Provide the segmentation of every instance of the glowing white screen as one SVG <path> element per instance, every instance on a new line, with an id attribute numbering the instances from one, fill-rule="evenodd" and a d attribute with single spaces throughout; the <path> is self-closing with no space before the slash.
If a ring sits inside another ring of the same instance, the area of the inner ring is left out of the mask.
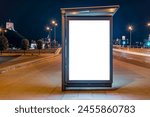
<path id="1" fill-rule="evenodd" d="M 69 80 L 110 80 L 110 21 L 108 20 L 70 20 L 69 23 Z"/>

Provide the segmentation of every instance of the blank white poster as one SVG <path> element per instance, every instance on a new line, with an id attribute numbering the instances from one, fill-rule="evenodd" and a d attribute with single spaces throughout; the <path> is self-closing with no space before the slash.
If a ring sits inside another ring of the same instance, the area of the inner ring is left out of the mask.
<path id="1" fill-rule="evenodd" d="M 110 20 L 69 20 L 69 80 L 110 80 Z"/>

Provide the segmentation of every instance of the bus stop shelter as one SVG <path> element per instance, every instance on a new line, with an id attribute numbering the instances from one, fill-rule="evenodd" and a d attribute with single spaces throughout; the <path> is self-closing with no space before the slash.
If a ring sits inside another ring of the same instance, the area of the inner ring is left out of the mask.
<path id="1" fill-rule="evenodd" d="M 113 22 L 113 16 L 117 11 L 119 7 L 118 5 L 113 5 L 115 6 L 97 6 L 89 7 L 67 8 L 61 8 L 62 20 L 62 90 L 87 89 L 99 89 L 102 87 L 111 87 L 113 82 L 112 52 Z"/>

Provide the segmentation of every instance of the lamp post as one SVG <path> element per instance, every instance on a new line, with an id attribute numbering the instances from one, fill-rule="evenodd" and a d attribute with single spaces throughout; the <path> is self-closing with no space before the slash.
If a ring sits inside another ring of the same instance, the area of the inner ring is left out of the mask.
<path id="1" fill-rule="evenodd" d="M 56 28 L 58 24 L 56 22 L 54 25 L 54 38 L 56 42 Z"/>
<path id="2" fill-rule="evenodd" d="M 58 25 L 56 21 L 54 20 L 52 20 L 52 24 L 54 28 L 54 44 L 56 44 L 56 28 Z"/>
<path id="3" fill-rule="evenodd" d="M 47 25 L 46 29 L 48 32 L 48 37 L 50 40 L 51 42 L 51 33 L 52 29 L 48 26 Z"/>
<path id="4" fill-rule="evenodd" d="M 150 28 L 150 22 L 146 24 L 148 25 L 147 26 Z M 148 36 L 148 40 L 150 40 L 150 33 Z"/>
<path id="5" fill-rule="evenodd" d="M 128 28 L 128 29 L 130 33 L 130 47 L 131 49 L 132 40 L 132 36 L 133 26 L 130 25 Z"/>
<path id="6" fill-rule="evenodd" d="M 51 49 L 51 31 L 52 31 L 51 27 L 47 26 L 46 29 L 48 32 L 47 41 L 48 39 L 49 46 Z"/>

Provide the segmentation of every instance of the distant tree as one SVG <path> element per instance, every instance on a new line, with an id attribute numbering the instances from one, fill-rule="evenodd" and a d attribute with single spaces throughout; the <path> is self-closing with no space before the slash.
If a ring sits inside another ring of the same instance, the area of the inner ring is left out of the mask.
<path id="1" fill-rule="evenodd" d="M 24 50 L 24 54 L 25 56 L 25 51 L 28 50 L 29 46 L 29 40 L 27 39 L 23 39 L 22 42 L 22 50 Z"/>
<path id="2" fill-rule="evenodd" d="M 40 51 L 43 47 L 43 41 L 42 40 L 38 40 L 37 43 L 37 49 L 39 49 L 39 53 L 40 55 Z"/>
<path id="3" fill-rule="evenodd" d="M 9 45 L 8 40 L 3 34 L 1 37 L 0 35 L 0 50 L 2 55 L 2 51 L 3 51 L 7 49 Z"/>

